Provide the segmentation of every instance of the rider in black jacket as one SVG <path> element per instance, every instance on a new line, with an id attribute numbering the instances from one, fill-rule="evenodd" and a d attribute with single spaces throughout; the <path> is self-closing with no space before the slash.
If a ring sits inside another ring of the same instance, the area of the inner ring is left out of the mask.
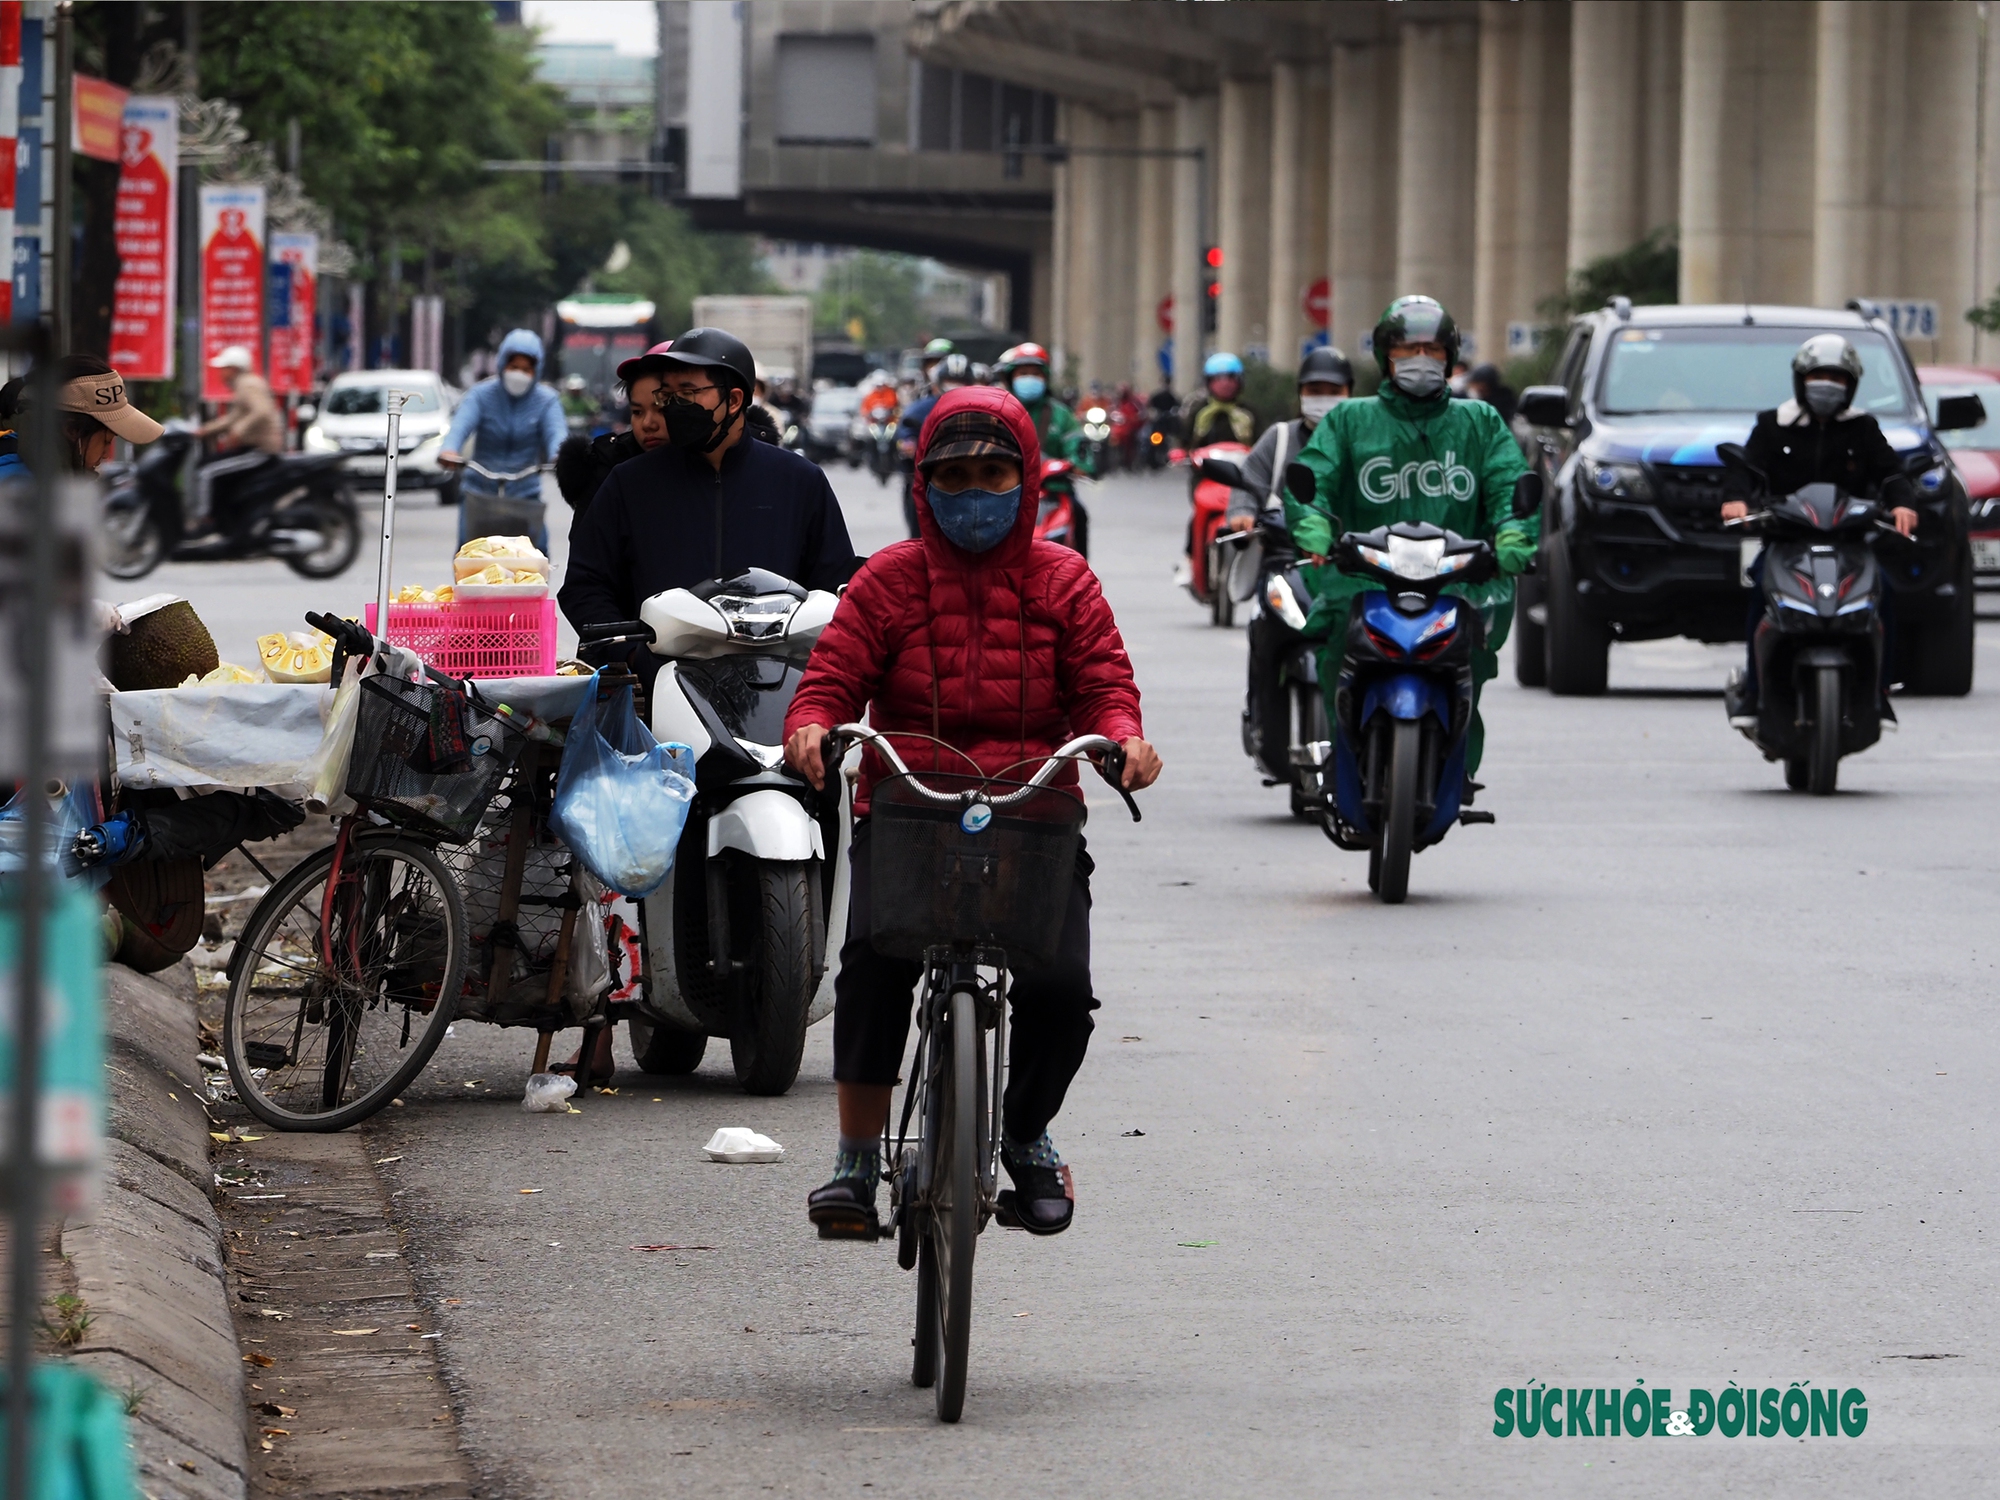
<path id="1" fill-rule="evenodd" d="M 1766 478 L 1768 496 L 1786 496 L 1812 483 L 1832 483 L 1850 495 L 1879 499 L 1891 506 L 1891 519 L 1902 536 L 1913 536 L 1918 524 L 1914 488 L 1901 459 L 1883 435 L 1874 417 L 1851 406 L 1864 368 L 1857 350 L 1842 336 L 1826 332 L 1807 339 L 1792 359 L 1794 399 L 1758 414 L 1744 456 Z M 1754 729 L 1758 699 L 1754 636 L 1763 608 L 1761 590 L 1762 556 L 1751 569 L 1756 585 L 1751 596 L 1746 670 L 1732 678 L 1725 695 L 1732 724 Z M 1734 493 L 1721 510 L 1722 519 L 1738 519 L 1749 514 L 1748 478 L 1732 468 L 1728 481 Z M 1885 591 L 1882 608 L 1885 630 L 1889 627 L 1889 598 Z M 1889 653 L 1884 651 L 1885 691 Z"/>
<path id="2" fill-rule="evenodd" d="M 675 340 L 664 376 L 668 443 L 614 468 L 572 530 L 567 576 L 558 597 L 565 616 L 576 626 L 637 618 L 640 604 L 653 594 L 761 567 L 811 589 L 835 589 L 846 583 L 858 565 L 838 501 L 818 466 L 769 442 L 755 441 L 746 429 L 745 413 L 754 379 L 754 362 L 746 345 L 719 329 L 695 329 Z M 661 660 L 642 646 L 622 645 L 584 653 L 587 659 L 623 658 L 649 684 Z"/>

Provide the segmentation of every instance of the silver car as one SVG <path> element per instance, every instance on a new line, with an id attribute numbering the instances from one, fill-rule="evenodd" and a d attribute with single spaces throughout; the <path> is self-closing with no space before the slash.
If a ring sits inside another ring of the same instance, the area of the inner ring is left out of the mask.
<path id="1" fill-rule="evenodd" d="M 302 435 L 302 448 L 310 453 L 346 453 L 345 469 L 359 480 L 379 480 L 384 472 L 387 441 L 386 392 L 392 389 L 408 392 L 399 431 L 398 489 L 438 489 L 446 504 L 456 500 L 457 475 L 445 469 L 437 460 L 459 393 L 429 370 L 376 369 L 338 374 L 325 390 L 323 401 Z"/>

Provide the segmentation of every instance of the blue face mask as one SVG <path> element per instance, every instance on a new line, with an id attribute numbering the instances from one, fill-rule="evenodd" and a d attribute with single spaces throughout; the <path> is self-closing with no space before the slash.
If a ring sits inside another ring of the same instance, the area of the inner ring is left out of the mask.
<path id="1" fill-rule="evenodd" d="M 1039 400 L 1046 394 L 1047 386 L 1046 381 L 1042 376 L 1028 375 L 1018 375 L 1012 380 L 1011 387 L 1017 398 L 1026 404 Z"/>
<path id="2" fill-rule="evenodd" d="M 998 545 L 1012 531 L 1019 513 L 1022 490 L 1018 485 L 1001 493 L 970 487 L 952 494 L 934 489 L 927 493 L 933 516 L 946 538 L 964 551 L 983 554 Z"/>

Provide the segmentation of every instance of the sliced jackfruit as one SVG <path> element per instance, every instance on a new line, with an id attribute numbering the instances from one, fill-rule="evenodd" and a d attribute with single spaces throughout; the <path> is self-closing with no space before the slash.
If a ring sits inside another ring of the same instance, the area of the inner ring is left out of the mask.
<path id="1" fill-rule="evenodd" d="M 296 631 L 287 633 L 273 633 L 259 638 L 258 647 L 266 672 L 273 682 L 322 683 L 330 680 L 334 642 L 319 631 Z"/>

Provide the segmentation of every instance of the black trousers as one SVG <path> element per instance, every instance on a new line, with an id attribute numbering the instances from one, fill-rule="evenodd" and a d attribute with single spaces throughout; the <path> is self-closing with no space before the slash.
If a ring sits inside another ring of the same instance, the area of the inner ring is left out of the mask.
<path id="1" fill-rule="evenodd" d="M 1092 991 L 1089 958 L 1090 874 L 1095 864 L 1081 846 L 1056 964 L 1031 976 L 1012 976 L 1009 985 L 1011 1020 L 1007 1081 L 1003 1101 L 1003 1126 L 1008 1137 L 1025 1143 L 1037 1140 L 1060 1109 L 1070 1083 L 1082 1065 L 1094 1025 L 1090 1013 L 1099 1007 Z M 871 943 L 870 825 L 865 818 L 855 824 L 851 850 L 851 889 L 848 924 L 835 983 L 834 1076 L 838 1082 L 892 1086 L 901 1074 L 921 964 L 880 954 Z"/>
<path id="2" fill-rule="evenodd" d="M 1284 782 L 1292 776 L 1289 754 L 1293 708 L 1291 686 L 1280 679 L 1285 665 L 1301 643 L 1301 634 L 1267 612 L 1259 614 L 1248 626 L 1248 681 L 1247 706 L 1253 731 L 1262 731 L 1257 753 L 1258 762 L 1270 777 Z"/>

